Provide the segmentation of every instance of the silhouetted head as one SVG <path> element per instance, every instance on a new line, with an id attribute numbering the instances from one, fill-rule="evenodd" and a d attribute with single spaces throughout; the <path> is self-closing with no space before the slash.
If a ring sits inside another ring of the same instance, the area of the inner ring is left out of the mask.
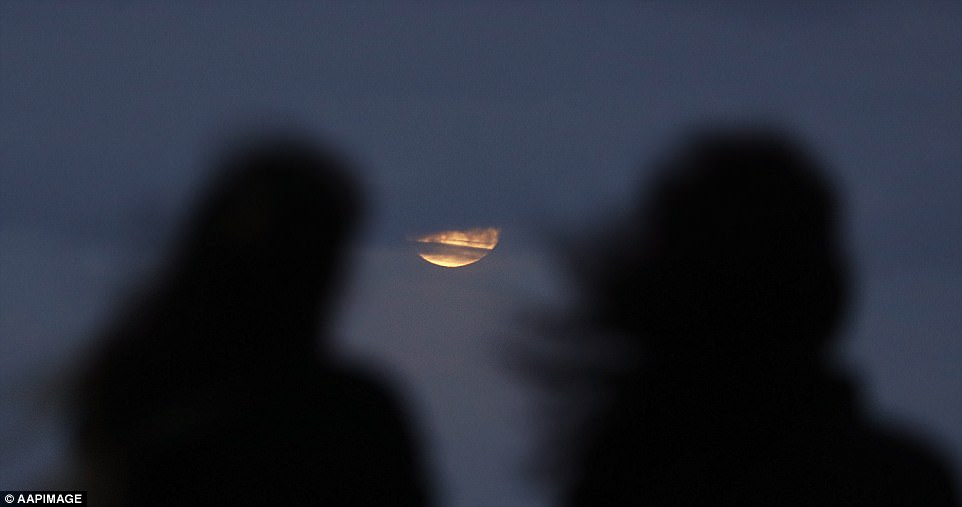
<path id="1" fill-rule="evenodd" d="M 201 333 L 214 349 L 218 340 L 231 340 L 233 346 L 240 348 L 244 342 L 308 339 L 337 287 L 347 243 L 357 221 L 359 204 L 356 188 L 347 175 L 348 168 L 339 158 L 296 137 L 274 136 L 245 142 L 221 159 L 219 171 L 191 220 L 160 295 L 151 304 L 151 319 L 161 320 L 165 326 L 184 328 L 191 334 Z"/>
<path id="2" fill-rule="evenodd" d="M 191 265 L 202 264 L 204 271 L 245 279 L 245 285 L 285 290 L 300 294 L 315 291 L 329 282 L 349 233 L 353 231 L 358 211 L 356 189 L 347 176 L 345 165 L 335 157 L 299 140 L 280 138 L 263 140 L 229 154 L 222 163 L 219 179 L 215 181 L 187 240 L 184 262 Z M 288 297 L 284 294 L 275 294 L 271 297 Z"/>
<path id="3" fill-rule="evenodd" d="M 242 394 L 253 386 L 271 386 L 271 379 L 305 365 L 316 368 L 318 324 L 325 322 L 323 313 L 336 288 L 342 260 L 358 215 L 358 196 L 341 160 L 297 137 L 274 136 L 245 141 L 221 159 L 218 174 L 191 215 L 170 264 L 148 290 L 110 326 L 80 384 L 81 415 L 77 434 L 83 445 L 94 448 L 104 442 L 139 442 L 137 417 L 150 417 L 152 408 L 176 400 L 186 400 L 203 387 L 221 383 Z M 123 443 L 117 453 L 128 453 Z"/>
<path id="4" fill-rule="evenodd" d="M 776 363 L 818 355 L 831 335 L 842 313 L 846 296 L 843 263 L 836 222 L 837 202 L 819 167 L 802 148 L 781 132 L 759 129 L 703 131 L 689 137 L 679 150 L 664 162 L 626 238 L 618 261 L 612 263 L 602 293 L 607 294 L 599 307 L 607 324 L 641 337 L 654 359 L 683 358 L 756 362 L 776 358 Z"/>

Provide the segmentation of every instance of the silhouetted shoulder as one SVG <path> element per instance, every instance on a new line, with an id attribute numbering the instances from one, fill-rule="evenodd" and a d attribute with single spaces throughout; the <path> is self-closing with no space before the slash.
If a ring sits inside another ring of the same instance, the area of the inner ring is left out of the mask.
<path id="1" fill-rule="evenodd" d="M 327 443 L 319 447 L 318 452 L 334 450 L 340 454 L 336 459 L 342 486 L 351 492 L 344 496 L 358 500 L 358 505 L 386 505 L 421 506 L 430 504 L 425 466 L 420 453 L 421 445 L 408 415 L 403 409 L 402 397 L 392 388 L 393 384 L 380 376 L 362 370 L 332 369 L 323 373 L 324 380 L 316 393 L 317 401 L 325 409 L 313 411 L 314 416 L 323 419 L 317 423 L 326 428 Z"/>
<path id="2" fill-rule="evenodd" d="M 875 475 L 878 486 L 878 498 L 874 499 L 876 505 L 918 505 L 947 506 L 956 505 L 958 496 L 944 460 L 931 445 L 905 434 L 878 428 L 866 433 L 860 443 L 873 466 L 868 467 Z"/>
<path id="3" fill-rule="evenodd" d="M 365 368 L 345 368 L 331 367 L 319 373 L 324 388 L 319 394 L 330 396 L 343 396 L 355 404 L 357 409 L 379 411 L 389 407 L 400 409 L 398 401 L 399 395 L 392 387 L 392 383 L 379 374 L 374 373 Z"/>
<path id="4" fill-rule="evenodd" d="M 165 505 L 171 500 L 195 504 L 252 505 L 307 505 L 420 506 L 430 505 L 424 470 L 410 423 L 402 412 L 399 397 L 374 377 L 345 370 L 310 369 L 296 366 L 276 374 L 268 384 L 262 380 L 245 386 L 227 382 L 188 410 L 194 413 L 189 426 L 182 427 L 162 441 L 157 440 L 132 462 L 129 473 L 130 499 L 127 505 Z M 251 484 L 266 485 L 260 489 L 249 488 Z M 204 484 L 196 483 L 202 475 Z"/>

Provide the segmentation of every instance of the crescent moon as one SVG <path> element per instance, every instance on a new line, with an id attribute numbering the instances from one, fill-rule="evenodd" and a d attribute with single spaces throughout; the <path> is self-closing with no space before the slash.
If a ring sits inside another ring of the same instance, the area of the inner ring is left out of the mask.
<path id="1" fill-rule="evenodd" d="M 492 227 L 461 230 L 448 230 L 411 238 L 411 241 L 418 243 L 418 255 L 426 261 L 432 264 L 448 268 L 457 268 L 476 263 L 489 254 L 497 246 L 500 236 L 500 229 Z"/>

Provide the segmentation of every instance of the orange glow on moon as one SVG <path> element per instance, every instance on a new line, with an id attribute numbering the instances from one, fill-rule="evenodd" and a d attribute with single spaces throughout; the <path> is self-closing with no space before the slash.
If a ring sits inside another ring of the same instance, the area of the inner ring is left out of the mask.
<path id="1" fill-rule="evenodd" d="M 492 227 L 461 230 L 449 230 L 412 238 L 411 240 L 419 244 L 419 256 L 429 263 L 448 268 L 454 268 L 466 266 L 477 262 L 489 254 L 498 243 L 500 235 L 500 229 Z"/>

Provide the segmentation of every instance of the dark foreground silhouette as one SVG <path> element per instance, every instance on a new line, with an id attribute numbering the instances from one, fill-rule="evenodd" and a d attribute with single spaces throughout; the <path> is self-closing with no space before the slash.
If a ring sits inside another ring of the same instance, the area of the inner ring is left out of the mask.
<path id="1" fill-rule="evenodd" d="M 249 144 L 223 161 L 222 176 L 211 188 L 169 269 L 153 290 L 114 326 L 83 382 L 75 434 L 86 486 L 96 503 L 132 506 L 167 505 L 258 505 L 417 506 L 429 504 L 423 472 L 412 435 L 395 396 L 374 376 L 340 367 L 325 356 L 325 342 L 316 336 L 326 326 L 350 236 L 359 212 L 356 192 L 341 161 L 302 142 L 285 137 Z"/>
<path id="2" fill-rule="evenodd" d="M 606 376 L 595 374 L 594 390 L 571 399 L 584 416 L 564 440 L 571 466 L 564 477 L 563 503 L 571 506 L 636 505 L 952 505 L 956 500 L 946 469 L 935 455 L 911 436 L 867 423 L 854 385 L 827 365 L 849 295 L 848 271 L 837 225 L 837 201 L 815 162 L 783 133 L 746 128 L 701 131 L 664 161 L 643 206 L 581 264 L 584 317 L 593 339 L 581 345 L 585 352 L 613 351 Z M 601 339 L 607 333 L 620 336 L 619 341 Z"/>

